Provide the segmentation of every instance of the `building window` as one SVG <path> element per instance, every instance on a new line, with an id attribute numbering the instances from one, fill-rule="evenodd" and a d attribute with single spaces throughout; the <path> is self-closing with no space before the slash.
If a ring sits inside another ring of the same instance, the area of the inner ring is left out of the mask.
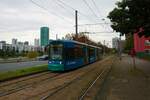
<path id="1" fill-rule="evenodd" d="M 145 46 L 150 46 L 150 40 L 145 40 Z"/>

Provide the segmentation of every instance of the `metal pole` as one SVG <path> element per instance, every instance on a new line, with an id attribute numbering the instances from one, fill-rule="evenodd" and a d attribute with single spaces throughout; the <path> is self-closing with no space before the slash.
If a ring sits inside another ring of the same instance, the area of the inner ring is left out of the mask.
<path id="1" fill-rule="evenodd" d="M 103 46 L 104 44 L 103 48 L 104 52 L 103 50 L 103 56 L 105 56 L 105 41 L 104 39 L 104 43 Z"/>
<path id="2" fill-rule="evenodd" d="M 121 35 L 120 33 L 119 44 L 119 57 L 121 61 Z"/>
<path id="3" fill-rule="evenodd" d="M 76 39 L 78 38 L 78 12 L 79 11 L 75 10 L 75 27 Z"/>

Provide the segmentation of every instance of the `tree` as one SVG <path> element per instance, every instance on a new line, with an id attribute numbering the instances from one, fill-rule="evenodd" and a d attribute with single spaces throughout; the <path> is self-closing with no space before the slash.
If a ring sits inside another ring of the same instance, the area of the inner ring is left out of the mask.
<path id="1" fill-rule="evenodd" d="M 73 40 L 73 34 L 67 34 L 65 37 L 66 40 Z"/>
<path id="2" fill-rule="evenodd" d="M 147 37 L 150 36 L 150 5 L 149 7 L 150 3 L 150 0 L 123 0 L 121 1 L 116 3 L 117 7 L 112 10 L 109 14 L 108 17 L 112 23 L 111 27 L 117 32 L 120 32 L 122 35 L 125 34 L 138 32 L 139 36 L 143 36 L 143 35 Z"/>
<path id="3" fill-rule="evenodd" d="M 124 48 L 126 52 L 127 52 L 133 48 L 134 46 L 134 45 L 133 41 L 134 43 L 133 39 L 133 35 L 129 34 L 127 34 L 129 35 L 125 37 L 127 37 L 126 40 L 125 44 L 125 48 Z"/>

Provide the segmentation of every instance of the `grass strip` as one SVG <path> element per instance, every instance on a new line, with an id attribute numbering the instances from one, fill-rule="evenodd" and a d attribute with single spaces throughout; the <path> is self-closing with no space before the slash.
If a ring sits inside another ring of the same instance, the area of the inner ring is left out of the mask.
<path id="1" fill-rule="evenodd" d="M 3 81 L 9 80 L 12 79 L 19 77 L 25 76 L 37 73 L 45 71 L 49 70 L 48 69 L 48 65 L 47 64 L 45 65 L 32 66 L 29 68 L 20 69 L 13 71 L 9 71 L 0 73 L 0 82 Z"/>

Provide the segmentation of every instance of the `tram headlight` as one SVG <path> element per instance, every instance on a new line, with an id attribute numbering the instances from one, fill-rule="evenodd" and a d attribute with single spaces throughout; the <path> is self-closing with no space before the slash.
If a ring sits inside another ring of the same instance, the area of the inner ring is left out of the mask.
<path id="1" fill-rule="evenodd" d="M 62 64 L 61 60 L 59 63 Z"/>
<path id="2" fill-rule="evenodd" d="M 49 61 L 49 65 L 50 64 L 53 62 Z"/>

